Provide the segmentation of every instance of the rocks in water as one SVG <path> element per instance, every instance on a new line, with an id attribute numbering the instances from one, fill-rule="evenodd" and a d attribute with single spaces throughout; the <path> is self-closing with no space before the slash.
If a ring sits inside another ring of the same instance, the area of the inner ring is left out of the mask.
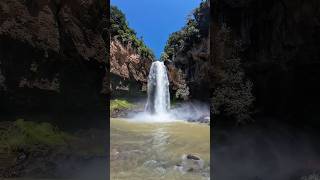
<path id="1" fill-rule="evenodd" d="M 187 155 L 183 155 L 181 164 L 176 165 L 174 168 L 175 169 L 183 173 L 188 172 L 200 172 L 204 167 L 204 161 L 199 157 L 195 155 L 189 154 Z"/>
<path id="2" fill-rule="evenodd" d="M 114 158 L 114 159 L 123 160 L 134 159 L 141 156 L 144 152 L 140 150 L 130 150 L 128 151 L 123 151 L 121 152 L 116 151 L 112 152 L 115 153 Z"/>
<path id="3" fill-rule="evenodd" d="M 127 109 L 115 109 L 111 111 L 110 114 L 111 118 L 128 117 L 127 116 L 129 112 L 129 110 Z"/>
<path id="4" fill-rule="evenodd" d="M 158 167 L 154 169 L 154 172 L 160 175 L 164 175 L 166 173 L 166 169 L 162 167 Z"/>
<path id="5" fill-rule="evenodd" d="M 153 169 L 153 171 L 157 174 L 162 175 L 166 173 L 166 169 L 163 167 L 163 163 L 160 162 L 155 160 L 149 160 L 145 162 L 144 161 L 143 166 L 147 168 Z"/>
<path id="6" fill-rule="evenodd" d="M 191 102 L 180 103 L 176 104 L 172 110 L 171 109 L 171 114 L 177 118 L 178 119 L 182 119 L 188 121 L 188 122 L 205 123 L 209 124 L 210 122 L 210 108 L 208 104 L 196 101 L 189 101 Z"/>
<path id="7" fill-rule="evenodd" d="M 115 109 L 110 112 L 110 117 L 113 118 L 127 118 L 131 117 L 136 114 L 139 113 L 144 112 L 144 110 L 138 109 Z"/>
<path id="8" fill-rule="evenodd" d="M 112 149 L 110 152 L 110 160 L 115 160 L 119 158 L 119 156 L 120 152 L 116 149 Z"/>
<path id="9" fill-rule="evenodd" d="M 200 158 L 194 155 L 189 154 L 188 156 L 187 154 L 187 159 L 198 160 L 200 160 Z"/>
<path id="10" fill-rule="evenodd" d="M 145 167 L 150 168 L 155 168 L 159 166 L 159 165 L 158 161 L 154 160 L 149 160 L 143 163 L 144 168 Z"/>
<path id="11" fill-rule="evenodd" d="M 202 116 L 196 119 L 189 119 L 188 122 L 196 122 L 201 123 L 210 124 L 210 116 Z"/>

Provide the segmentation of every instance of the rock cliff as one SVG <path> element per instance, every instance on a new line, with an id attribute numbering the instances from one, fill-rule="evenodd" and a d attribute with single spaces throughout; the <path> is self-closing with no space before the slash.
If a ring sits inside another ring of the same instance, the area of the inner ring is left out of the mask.
<path id="1" fill-rule="evenodd" d="M 256 98 L 255 107 L 264 114 L 287 117 L 289 119 L 299 119 L 303 118 L 304 122 L 316 120 L 318 116 L 320 99 L 318 82 L 320 81 L 320 19 L 320 2 L 316 0 L 305 1 L 295 0 L 284 0 L 280 1 L 272 0 L 268 1 L 252 0 L 243 1 L 230 0 L 226 1 L 216 1 L 215 24 L 225 24 L 230 27 L 234 38 L 240 41 L 244 50 L 241 54 L 245 71 L 248 76 L 253 82 L 253 91 Z"/>
<path id="2" fill-rule="evenodd" d="M 117 40 L 113 40 L 110 45 L 110 58 L 111 88 L 112 94 L 116 95 L 122 92 L 128 95 L 130 94 L 134 95 L 136 93 L 146 91 L 147 85 L 147 79 L 150 67 L 153 60 L 151 59 L 145 58 L 138 54 L 134 48 L 127 46 Z"/>
<path id="3" fill-rule="evenodd" d="M 186 24 L 178 31 L 171 34 L 164 49 L 164 53 L 161 58 L 164 60 L 168 68 L 171 85 L 172 94 L 175 94 L 177 98 L 186 97 L 190 99 L 198 99 L 206 101 L 209 101 L 211 95 L 211 91 L 208 85 L 210 81 L 209 77 L 210 73 L 209 69 L 210 65 L 209 59 L 210 55 L 209 46 L 209 22 L 210 14 L 208 1 L 204 1 L 195 9 L 194 9 L 191 15 L 187 20 Z"/>
<path id="4" fill-rule="evenodd" d="M 81 119 L 65 122 L 61 119 L 56 122 L 69 126 L 74 122 L 79 125 L 84 124 L 96 124 L 89 121 L 100 119 L 92 116 L 105 116 L 107 88 L 107 45 L 108 41 L 107 30 L 107 18 L 108 10 L 107 5 L 104 1 L 96 0 L 85 1 L 79 0 L 70 1 L 66 0 L 2 0 L 0 4 L 0 101 L 1 115 L 16 116 L 23 116 L 27 114 L 51 114 L 53 119 L 71 116 L 77 114 Z"/>

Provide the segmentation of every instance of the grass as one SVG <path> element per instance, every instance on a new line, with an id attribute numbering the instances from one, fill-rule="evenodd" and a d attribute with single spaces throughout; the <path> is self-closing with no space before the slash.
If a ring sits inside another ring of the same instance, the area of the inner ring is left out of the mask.
<path id="1" fill-rule="evenodd" d="M 131 103 L 126 100 L 116 99 L 112 100 L 110 102 L 110 110 L 111 112 L 117 109 L 123 110 L 124 109 L 130 109 L 128 110 L 135 108 L 136 106 L 135 104 Z"/>
<path id="2" fill-rule="evenodd" d="M 58 128 L 48 123 L 42 122 L 44 123 L 38 123 L 29 121 L 25 121 L 22 119 L 18 119 L 6 130 L 2 130 L 0 137 L 0 141 L 2 148 L 7 150 L 10 152 L 14 152 L 20 149 L 26 149 L 31 151 L 37 149 L 40 147 L 46 147 L 50 148 L 56 147 L 63 146 L 67 145 L 67 141 L 73 138 L 73 136 L 66 133 L 58 130 Z"/>

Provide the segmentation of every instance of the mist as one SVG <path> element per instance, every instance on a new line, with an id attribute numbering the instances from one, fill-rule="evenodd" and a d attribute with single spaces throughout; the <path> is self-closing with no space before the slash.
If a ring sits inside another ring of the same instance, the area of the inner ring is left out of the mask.
<path id="1" fill-rule="evenodd" d="M 206 119 L 210 120 L 210 108 L 208 104 L 203 102 L 197 101 L 191 101 L 187 102 L 179 103 L 171 107 L 169 111 L 165 113 L 152 114 L 148 112 L 143 110 L 140 112 L 132 112 L 128 114 L 128 120 L 143 122 L 163 122 L 184 121 L 192 121 L 196 122 L 202 119 Z"/>
<path id="2" fill-rule="evenodd" d="M 56 177 L 58 179 L 82 180 L 104 180 L 108 179 L 109 175 L 108 173 L 109 169 L 107 159 L 105 158 L 96 158 L 98 159 L 85 160 L 79 161 L 81 160 L 71 160 L 73 159 L 60 161 L 59 164 L 53 173 Z"/>
<path id="3" fill-rule="evenodd" d="M 318 132 L 312 128 L 294 127 L 279 123 L 273 123 L 271 119 L 263 119 L 267 123 L 262 123 L 258 125 L 251 125 L 243 127 L 235 127 L 231 129 L 227 129 L 216 127 L 213 128 L 213 144 L 211 150 L 211 155 L 213 159 L 213 173 L 211 177 L 216 180 L 299 180 L 303 177 L 312 173 L 316 173 L 320 171 L 320 146 L 317 137 Z"/>

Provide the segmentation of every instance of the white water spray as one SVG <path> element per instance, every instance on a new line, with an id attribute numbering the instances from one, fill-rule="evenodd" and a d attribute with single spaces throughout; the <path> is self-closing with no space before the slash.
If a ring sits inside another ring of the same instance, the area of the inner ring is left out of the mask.
<path id="1" fill-rule="evenodd" d="M 153 114 L 166 114 L 170 108 L 170 99 L 169 86 L 169 82 L 166 67 L 163 62 L 157 61 L 156 61 L 152 63 L 149 74 L 148 79 L 148 98 L 146 106 L 146 111 Z"/>
<path id="2" fill-rule="evenodd" d="M 144 112 L 134 112 L 129 120 L 136 122 L 155 123 L 164 123 L 182 121 L 195 120 L 200 118 L 203 116 L 209 116 L 209 106 L 203 105 L 201 103 L 197 103 L 193 102 L 180 104 L 179 106 L 173 109 L 170 109 L 170 102 L 169 83 L 166 66 L 161 61 L 154 61 L 151 66 L 148 78 L 148 97 Z"/>

